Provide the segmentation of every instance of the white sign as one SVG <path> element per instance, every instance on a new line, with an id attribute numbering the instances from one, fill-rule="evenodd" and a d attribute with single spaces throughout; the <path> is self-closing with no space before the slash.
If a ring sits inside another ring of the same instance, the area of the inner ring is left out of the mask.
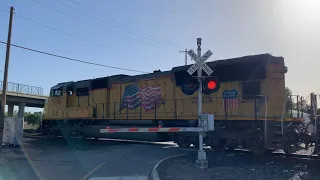
<path id="1" fill-rule="evenodd" d="M 210 75 L 214 72 L 213 71 L 205 62 L 213 53 L 209 50 L 199 59 L 197 55 L 193 50 L 189 50 L 188 53 L 189 56 L 197 62 L 186 71 L 191 75 L 200 68 L 205 71 L 208 75 Z"/>

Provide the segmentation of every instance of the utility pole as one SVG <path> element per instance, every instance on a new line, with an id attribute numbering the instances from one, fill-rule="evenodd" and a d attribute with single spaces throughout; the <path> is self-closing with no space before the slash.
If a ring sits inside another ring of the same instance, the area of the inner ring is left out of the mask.
<path id="1" fill-rule="evenodd" d="M 7 43 L 6 50 L 5 65 L 3 81 L 2 92 L 2 96 L 0 121 L 0 151 L 2 151 L 3 136 L 4 126 L 5 111 L 6 99 L 7 84 L 8 74 L 9 63 L 10 51 L 11 43 L 12 25 L 14 9 L 12 6 L 10 9 L 10 12 L 9 25 Z"/>
<path id="2" fill-rule="evenodd" d="M 185 51 L 181 51 L 181 50 L 178 52 L 184 52 L 185 54 L 185 65 L 187 65 L 187 52 L 188 52 L 186 48 Z"/>

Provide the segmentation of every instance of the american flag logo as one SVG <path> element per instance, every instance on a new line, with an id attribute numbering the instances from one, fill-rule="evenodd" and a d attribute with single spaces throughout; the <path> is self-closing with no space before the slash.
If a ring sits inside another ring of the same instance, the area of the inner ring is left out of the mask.
<path id="1" fill-rule="evenodd" d="M 238 100 L 237 93 L 239 93 L 235 90 L 226 90 L 222 93 L 223 97 L 223 107 L 226 109 L 233 109 L 237 108 L 238 104 Z"/>
<path id="2" fill-rule="evenodd" d="M 161 90 L 161 86 L 149 86 L 144 88 L 140 88 L 135 84 L 131 84 L 126 87 L 121 102 L 119 111 L 123 110 L 125 108 L 129 108 L 127 109 L 133 110 L 140 106 L 141 105 L 146 110 L 144 111 L 149 111 L 157 108 L 162 104 L 164 104 L 164 99 L 163 101 Z"/>

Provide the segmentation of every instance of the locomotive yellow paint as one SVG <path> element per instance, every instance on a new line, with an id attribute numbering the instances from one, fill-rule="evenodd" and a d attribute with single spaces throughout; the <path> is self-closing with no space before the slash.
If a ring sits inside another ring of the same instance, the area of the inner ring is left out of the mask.
<path id="1" fill-rule="evenodd" d="M 92 106 L 89 106 L 85 107 L 72 107 L 68 108 L 68 118 L 92 118 L 93 116 L 93 108 Z"/>
<path id="2" fill-rule="evenodd" d="M 126 86 L 127 86 L 133 83 L 121 83 L 117 84 L 113 84 L 110 90 L 110 103 L 108 103 L 110 107 L 109 110 L 109 118 L 124 119 L 154 119 L 155 115 L 155 110 L 145 111 L 142 106 L 137 108 L 133 110 L 127 109 L 126 108 L 120 111 L 119 110 L 121 102 L 121 97 L 123 96 Z M 144 88 L 148 86 L 160 86 L 161 90 L 162 98 L 165 99 L 174 99 L 174 92 L 173 79 L 170 77 L 167 78 L 151 79 L 142 80 L 134 82 L 140 88 Z M 158 118 L 164 119 L 169 118 L 174 119 L 174 110 L 173 108 L 174 104 L 174 100 L 169 100 L 162 105 L 157 108 L 156 113 Z"/>
<path id="3" fill-rule="evenodd" d="M 197 109 L 197 92 L 190 96 L 184 95 L 179 87 L 175 86 L 175 81 L 174 76 L 170 77 L 165 77 L 149 79 L 141 79 L 134 82 L 114 83 L 110 89 L 97 89 L 89 92 L 88 96 L 76 96 L 75 92 L 71 95 L 63 94 L 63 97 L 49 97 L 45 107 L 45 119 L 50 120 L 76 119 L 78 118 L 101 119 L 129 119 L 127 120 L 142 119 L 149 120 L 155 118 L 155 113 L 157 119 L 168 120 L 176 119 L 181 120 L 192 119 L 196 119 L 198 115 Z M 242 92 L 242 82 L 237 81 L 225 82 L 220 84 L 220 90 L 209 96 L 203 94 L 203 113 L 207 113 L 214 114 L 216 119 L 239 120 L 256 120 L 255 113 L 255 100 L 244 99 Z M 283 112 L 285 100 L 285 82 L 284 61 L 282 60 L 279 67 L 274 67 L 269 61 L 266 67 L 267 78 L 260 81 L 260 89 L 261 95 L 267 95 L 267 119 L 280 120 Z M 144 88 L 148 86 L 160 86 L 162 98 L 166 101 L 155 110 L 145 111 L 142 106 L 132 110 L 125 108 L 119 111 L 121 99 L 124 93 L 126 86 L 133 83 L 137 84 L 139 88 Z M 237 107 L 233 109 L 225 110 L 223 104 L 223 100 L 222 95 L 223 91 L 235 89 L 238 93 L 237 102 Z M 263 121 L 266 111 L 266 103 L 263 96 L 261 99 L 256 101 L 259 112 L 256 118 Z M 302 118 L 286 118 L 285 121 L 300 121 Z"/>
<path id="4" fill-rule="evenodd" d="M 94 108 L 96 108 L 96 118 L 104 118 L 108 117 L 109 103 L 109 93 L 110 93 L 109 89 L 105 89 L 107 88 L 103 89 L 97 89 L 89 92 L 89 106 L 91 106 Z M 86 97 L 88 96 L 83 96 Z"/>
<path id="5" fill-rule="evenodd" d="M 67 99 L 68 108 L 69 107 L 78 107 L 78 103 L 76 94 L 75 93 L 71 95 L 68 95 L 66 99 Z"/>

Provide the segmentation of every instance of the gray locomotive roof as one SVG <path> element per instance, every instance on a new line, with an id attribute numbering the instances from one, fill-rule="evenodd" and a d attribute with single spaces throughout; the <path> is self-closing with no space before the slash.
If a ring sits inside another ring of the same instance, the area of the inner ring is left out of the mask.
<path id="1" fill-rule="evenodd" d="M 171 76 L 172 74 L 172 72 L 170 71 L 164 71 L 162 72 L 157 72 L 146 74 L 137 75 L 131 76 L 121 76 L 123 77 L 116 76 L 112 76 L 108 77 L 109 84 L 119 83 L 124 82 L 133 82 L 137 80 L 146 79 L 150 79 L 162 77 L 167 76 Z"/>
<path id="2" fill-rule="evenodd" d="M 151 73 L 132 76 L 121 76 L 117 75 L 108 77 L 111 79 L 109 81 L 111 84 L 116 83 L 127 82 L 131 82 L 140 79 L 148 79 L 155 78 L 163 76 L 169 76 L 173 74 L 175 72 L 187 71 L 189 67 L 193 66 L 191 65 L 187 65 L 183 66 L 173 67 L 172 70 L 168 71 Z M 225 66 L 240 63 L 262 62 L 267 62 L 267 58 L 275 57 L 269 54 L 260 54 L 258 55 L 254 55 L 246 56 L 235 58 L 221 60 L 217 60 L 209 62 L 207 62 L 208 67 L 219 66 Z"/>
<path id="3" fill-rule="evenodd" d="M 184 65 L 186 66 L 181 66 L 173 67 L 171 70 L 167 71 L 156 71 L 152 73 L 136 75 L 131 76 L 122 74 L 92 79 L 81 80 L 76 82 L 68 82 L 67 84 L 73 83 L 77 84 L 80 83 L 79 85 L 83 83 L 87 84 L 89 82 L 87 81 L 102 79 L 107 79 L 109 85 L 112 84 L 116 83 L 129 82 L 133 82 L 137 80 L 146 79 L 151 79 L 161 77 L 174 75 L 172 74 L 176 72 L 187 71 L 188 68 L 192 66 L 193 65 Z M 276 57 L 269 54 L 268 53 L 264 54 L 252 55 L 240 57 L 227 59 L 211 61 L 207 62 L 208 67 L 221 66 L 225 66 L 240 63 L 262 62 L 267 62 L 267 59 L 274 57 Z M 66 84 L 60 83 L 57 86 L 65 85 Z"/>

